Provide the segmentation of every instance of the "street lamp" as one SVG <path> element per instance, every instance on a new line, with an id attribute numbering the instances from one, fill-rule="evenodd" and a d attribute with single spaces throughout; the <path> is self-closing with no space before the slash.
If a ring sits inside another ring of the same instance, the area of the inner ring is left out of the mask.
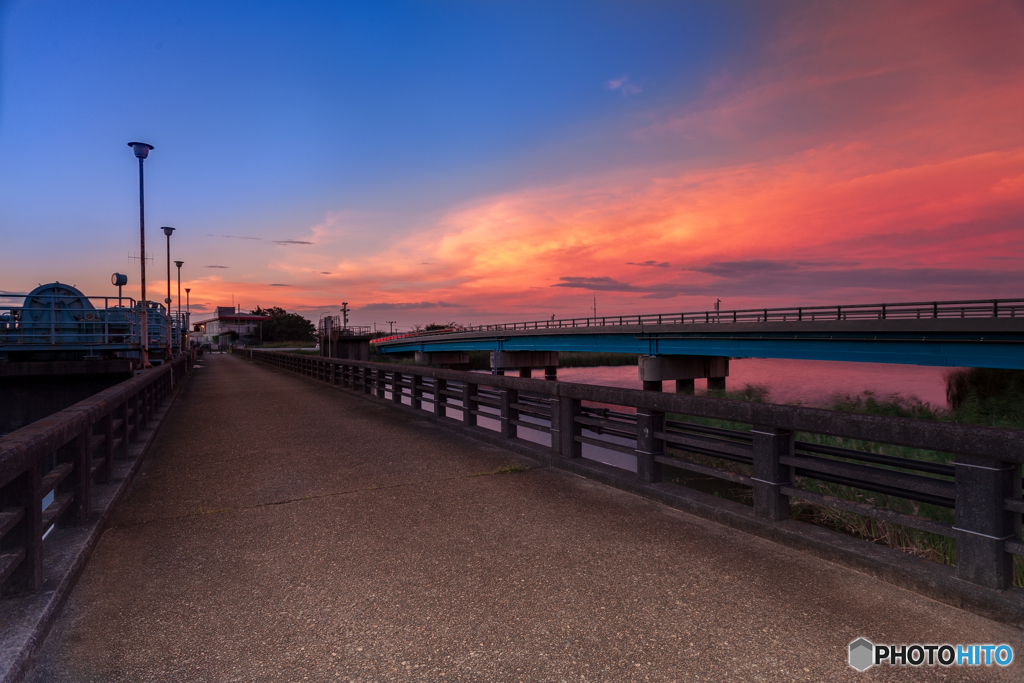
<path id="1" fill-rule="evenodd" d="M 146 298 L 146 265 L 144 209 L 144 181 L 143 162 L 154 147 L 146 143 L 138 142 L 128 142 L 139 162 L 140 215 L 141 281 L 141 330 L 140 361 L 142 368 L 151 367 L 148 358 L 148 314 Z"/>
<path id="2" fill-rule="evenodd" d="M 180 271 L 183 261 L 174 261 L 177 268 L 177 294 L 178 314 L 179 334 L 179 338 L 182 336 L 183 332 L 180 302 L 181 283 L 180 278 Z M 179 339 L 179 351 L 183 350 L 184 347 L 183 340 Z"/>
<path id="3" fill-rule="evenodd" d="M 189 322 L 189 328 L 186 332 L 186 339 L 190 330 L 190 288 L 186 288 L 186 317 Z"/>
<path id="4" fill-rule="evenodd" d="M 170 237 L 176 228 L 166 226 L 161 228 L 167 238 L 167 296 L 165 300 L 167 316 L 167 343 L 168 341 L 167 355 L 168 361 L 171 357 L 172 345 L 171 318 L 171 312 L 170 305 L 172 301 L 170 295 L 171 291 L 170 268 Z"/>
<path id="5" fill-rule="evenodd" d="M 390 334 L 394 334 L 394 330 L 393 325 L 398 321 L 384 321 L 387 322 L 390 326 Z"/>

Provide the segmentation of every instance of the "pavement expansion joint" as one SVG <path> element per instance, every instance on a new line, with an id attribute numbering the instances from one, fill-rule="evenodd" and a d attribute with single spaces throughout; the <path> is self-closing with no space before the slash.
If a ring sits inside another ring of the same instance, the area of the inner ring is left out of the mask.
<path id="1" fill-rule="evenodd" d="M 185 520 L 210 515 L 252 510 L 350 495 L 366 492 L 379 491 L 418 485 L 450 482 L 479 477 L 522 473 L 530 470 L 547 469 L 547 465 L 529 466 L 518 464 L 511 464 L 488 471 L 458 476 L 377 486 L 372 486 L 342 491 L 303 496 L 254 504 L 214 508 L 204 508 L 200 505 L 198 513 L 173 515 L 120 524 L 110 524 L 107 530 L 132 528 L 158 522 Z"/>

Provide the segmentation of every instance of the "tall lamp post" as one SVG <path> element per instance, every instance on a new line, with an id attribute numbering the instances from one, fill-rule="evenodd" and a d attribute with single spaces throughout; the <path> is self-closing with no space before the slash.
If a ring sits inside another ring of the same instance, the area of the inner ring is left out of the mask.
<path id="1" fill-rule="evenodd" d="M 186 338 L 190 330 L 190 288 L 186 288 L 186 317 L 189 322 L 189 328 L 186 333 Z"/>
<path id="2" fill-rule="evenodd" d="M 150 367 L 148 356 L 148 311 L 146 299 L 146 264 L 144 209 L 144 179 L 143 162 L 154 147 L 146 143 L 138 142 L 128 142 L 139 162 L 140 215 L 141 283 L 141 328 L 140 361 L 142 368 Z"/>
<path id="3" fill-rule="evenodd" d="M 164 226 L 162 230 L 166 236 L 167 240 L 167 296 L 165 300 L 167 317 L 167 341 L 168 345 L 167 352 L 167 358 L 170 359 L 172 354 L 172 338 L 171 315 L 170 305 L 172 301 L 171 297 L 170 262 L 170 237 L 176 228 Z"/>
<path id="4" fill-rule="evenodd" d="M 181 316 L 180 296 L 181 290 L 181 286 L 180 271 L 183 261 L 174 261 L 177 268 L 177 301 L 178 313 L 179 335 L 179 351 L 184 351 L 184 333 L 185 329 L 183 325 L 183 320 Z"/>

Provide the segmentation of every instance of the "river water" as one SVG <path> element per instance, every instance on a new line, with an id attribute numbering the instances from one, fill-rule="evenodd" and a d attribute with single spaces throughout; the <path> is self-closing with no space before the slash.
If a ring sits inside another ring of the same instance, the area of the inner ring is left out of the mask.
<path id="1" fill-rule="evenodd" d="M 948 408 L 945 390 L 945 377 L 951 368 L 889 364 L 751 358 L 730 361 L 730 373 L 726 383 L 728 390 L 740 390 L 747 384 L 765 386 L 769 392 L 767 400 L 773 403 L 796 403 L 814 407 L 826 405 L 834 395 L 857 395 L 869 390 L 881 399 L 896 395 L 906 398 L 915 397 L 938 408 Z M 583 368 L 558 368 L 558 378 L 562 381 L 641 389 L 637 366 L 616 366 Z M 698 395 L 706 390 L 706 380 L 695 380 Z M 665 382 L 664 391 L 674 391 L 674 382 Z"/>

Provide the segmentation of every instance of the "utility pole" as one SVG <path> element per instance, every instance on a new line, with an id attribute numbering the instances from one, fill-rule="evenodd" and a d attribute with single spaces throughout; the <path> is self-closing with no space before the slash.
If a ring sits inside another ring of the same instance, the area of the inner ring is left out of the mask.
<path id="1" fill-rule="evenodd" d="M 593 303 L 593 311 L 595 322 L 596 323 L 597 316 L 596 301 L 596 296 L 594 296 Z"/>

